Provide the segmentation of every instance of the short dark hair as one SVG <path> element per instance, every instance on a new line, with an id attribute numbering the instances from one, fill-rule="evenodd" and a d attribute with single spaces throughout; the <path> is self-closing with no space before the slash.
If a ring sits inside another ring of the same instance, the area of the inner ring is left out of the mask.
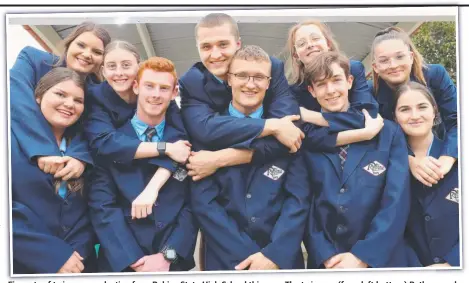
<path id="1" fill-rule="evenodd" d="M 308 85 L 312 85 L 316 81 L 321 78 L 329 78 L 333 76 L 333 73 L 331 67 L 332 64 L 337 63 L 344 71 L 345 76 L 349 78 L 350 72 L 350 66 L 349 59 L 344 55 L 338 52 L 334 51 L 327 52 L 323 52 L 317 55 L 311 62 L 306 65 L 305 70 L 305 80 Z"/>

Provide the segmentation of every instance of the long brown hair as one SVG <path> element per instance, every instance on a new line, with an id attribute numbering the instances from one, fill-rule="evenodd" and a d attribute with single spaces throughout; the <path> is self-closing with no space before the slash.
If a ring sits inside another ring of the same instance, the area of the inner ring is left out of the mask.
<path id="1" fill-rule="evenodd" d="M 411 72 L 411 75 L 414 75 L 416 79 L 420 84 L 427 85 L 423 74 L 423 68 L 426 68 L 426 65 L 422 55 L 416 48 L 409 36 L 405 31 L 398 27 L 393 26 L 385 29 L 377 33 L 373 41 L 371 49 L 371 56 L 374 61 L 374 51 L 377 45 L 384 41 L 389 40 L 397 39 L 401 40 L 404 44 L 408 46 L 409 50 L 413 53 L 413 60 Z M 379 80 L 379 76 L 373 68 L 372 72 L 373 76 L 373 83 L 375 98 L 378 94 Z"/>
<path id="2" fill-rule="evenodd" d="M 328 26 L 321 22 L 316 20 L 306 20 L 297 24 L 290 28 L 288 35 L 287 42 L 285 48 L 287 55 L 286 65 L 288 70 L 289 70 L 287 78 L 290 84 L 302 84 L 305 78 L 304 74 L 305 66 L 300 60 L 296 58 L 295 37 L 297 32 L 300 27 L 310 25 L 314 25 L 318 27 L 322 33 L 326 40 L 330 51 L 334 51 L 339 52 L 339 47 L 337 42 L 336 42 L 332 33 Z"/>
<path id="3" fill-rule="evenodd" d="M 35 97 L 40 99 L 42 101 L 43 96 L 49 89 L 58 84 L 65 81 L 71 80 L 79 87 L 84 90 L 85 82 L 83 77 L 77 72 L 67 68 L 63 67 L 56 67 L 43 76 L 39 81 L 35 90 Z M 70 192 L 82 191 L 84 184 L 84 177 L 77 178 L 79 179 L 71 180 L 67 181 L 67 187 Z M 73 124 L 71 127 L 68 127 L 64 134 L 67 144 L 68 144 L 76 133 L 77 132 Z M 62 180 L 58 179 L 54 179 L 54 186 L 57 194 L 61 184 Z M 77 121 L 75 125 L 79 122 Z"/>
<path id="4" fill-rule="evenodd" d="M 62 47 L 63 51 L 58 60 L 53 66 L 55 67 L 62 66 L 65 61 L 70 44 L 74 41 L 77 37 L 86 32 L 91 32 L 103 42 L 104 49 L 110 42 L 111 38 L 108 32 L 103 28 L 90 21 L 85 21 L 79 25 L 75 27 L 75 28 L 68 36 L 64 38 L 60 45 Z M 98 78 L 101 80 L 103 79 L 99 73 L 99 67 L 94 74 Z"/>

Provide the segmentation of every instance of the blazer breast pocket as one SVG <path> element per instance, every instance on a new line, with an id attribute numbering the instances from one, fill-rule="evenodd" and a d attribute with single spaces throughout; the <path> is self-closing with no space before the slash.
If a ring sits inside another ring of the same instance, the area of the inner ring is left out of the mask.
<path id="1" fill-rule="evenodd" d="M 370 151 L 372 152 L 367 152 L 357 168 L 359 176 L 358 181 L 358 186 L 369 187 L 380 187 L 384 186 L 387 174 L 389 153 L 388 151 Z"/>

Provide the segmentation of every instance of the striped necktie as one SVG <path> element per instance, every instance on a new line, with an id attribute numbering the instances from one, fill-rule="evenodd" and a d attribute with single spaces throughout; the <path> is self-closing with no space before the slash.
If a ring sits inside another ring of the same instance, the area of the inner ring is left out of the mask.
<path id="1" fill-rule="evenodd" d="M 344 165 L 346 161 L 347 155 L 347 151 L 350 145 L 344 145 L 346 146 L 341 146 L 340 148 L 339 155 L 341 163 L 341 167 L 343 170 L 344 166 Z"/>
<path id="2" fill-rule="evenodd" d="M 148 127 L 144 133 L 146 137 L 146 141 L 149 142 L 151 142 L 153 137 L 156 133 L 156 129 L 153 127 Z"/>

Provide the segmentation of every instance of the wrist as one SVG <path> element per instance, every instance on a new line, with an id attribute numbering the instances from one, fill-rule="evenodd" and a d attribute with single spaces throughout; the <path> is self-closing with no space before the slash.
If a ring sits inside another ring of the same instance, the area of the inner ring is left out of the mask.
<path id="1" fill-rule="evenodd" d="M 278 119 L 274 118 L 271 118 L 266 120 L 264 128 L 264 131 L 266 131 L 266 135 L 276 135 L 278 131 Z"/>

